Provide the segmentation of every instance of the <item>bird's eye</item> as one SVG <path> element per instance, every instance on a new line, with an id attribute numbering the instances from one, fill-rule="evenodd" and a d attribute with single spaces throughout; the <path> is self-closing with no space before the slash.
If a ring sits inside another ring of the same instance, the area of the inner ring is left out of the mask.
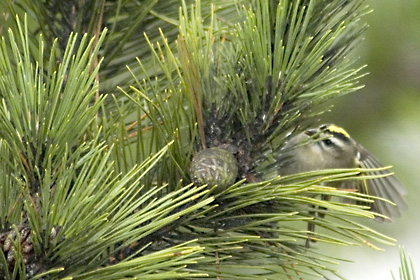
<path id="1" fill-rule="evenodd" d="M 329 139 L 326 139 L 322 141 L 324 142 L 326 146 L 330 146 L 334 143 Z"/>

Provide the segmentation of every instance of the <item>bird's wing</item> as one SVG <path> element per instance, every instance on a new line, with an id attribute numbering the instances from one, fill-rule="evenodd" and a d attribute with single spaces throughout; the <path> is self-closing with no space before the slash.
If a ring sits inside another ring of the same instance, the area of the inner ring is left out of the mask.
<path id="1" fill-rule="evenodd" d="M 389 176 L 374 179 L 370 179 L 366 181 L 359 181 L 358 186 L 359 191 L 366 194 L 383 198 L 393 202 L 397 205 L 393 205 L 385 201 L 377 200 L 371 205 L 371 210 L 389 217 L 389 218 L 398 217 L 401 215 L 401 210 L 408 208 L 404 196 L 407 192 L 401 182 L 388 170 L 383 170 L 381 171 L 376 171 L 368 172 L 367 175 L 387 175 Z M 361 168 L 365 168 L 369 169 L 374 168 L 379 168 L 383 166 L 376 157 L 358 143 L 358 149 L 360 153 L 360 158 L 359 163 Z"/>

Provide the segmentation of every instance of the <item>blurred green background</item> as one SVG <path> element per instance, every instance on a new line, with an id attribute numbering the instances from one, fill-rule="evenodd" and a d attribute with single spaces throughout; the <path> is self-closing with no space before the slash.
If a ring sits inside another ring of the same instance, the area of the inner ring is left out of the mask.
<path id="1" fill-rule="evenodd" d="M 370 73 L 361 80 L 365 88 L 355 93 L 331 101 L 334 106 L 331 112 L 322 116 L 322 121 L 335 123 L 346 128 L 350 135 L 378 157 L 384 165 L 393 165 L 395 174 L 405 185 L 408 193 L 406 197 L 409 207 L 402 216 L 391 223 L 378 224 L 372 221 L 365 224 L 398 240 L 397 246 L 382 246 L 386 252 L 380 252 L 363 247 L 341 248 L 320 245 L 318 250 L 328 254 L 331 248 L 331 255 L 353 260 L 355 263 L 341 263 L 338 268 L 346 278 L 353 280 L 392 279 L 390 269 L 397 277 L 399 264 L 399 245 L 403 246 L 412 259 L 418 276 L 420 275 L 420 135 L 420 0 L 371 0 L 367 2 L 374 11 L 364 18 L 370 26 L 365 35 L 365 39 L 355 51 L 355 55 L 360 56 L 359 65 L 368 64 L 364 71 Z"/>

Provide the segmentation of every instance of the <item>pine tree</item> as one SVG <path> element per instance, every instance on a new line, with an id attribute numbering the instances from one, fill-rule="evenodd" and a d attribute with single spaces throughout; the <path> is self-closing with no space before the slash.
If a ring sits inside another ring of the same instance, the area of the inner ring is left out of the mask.
<path id="1" fill-rule="evenodd" d="M 290 132 L 297 133 L 311 124 L 326 110 L 324 101 L 358 90 L 363 67 L 349 57 L 350 51 L 357 45 L 366 26 L 361 19 L 369 10 L 362 0 L 289 0 L 185 1 L 130 0 L 124 1 L 82 0 L 8 0 L 0 4 L 2 15 L 0 62 L 0 169 L 0 277 L 6 279 L 191 279 L 200 278 L 233 279 L 307 279 L 337 275 L 334 256 L 322 256 L 316 249 L 304 247 L 308 236 L 322 244 L 349 245 L 360 244 L 375 248 L 381 243 L 391 244 L 396 241 L 357 222 L 356 218 L 372 219 L 374 215 L 364 206 L 345 203 L 340 198 L 366 202 L 372 201 L 370 196 L 328 187 L 328 182 L 340 180 L 361 180 L 369 178 L 365 170 L 328 170 L 278 177 L 276 157 Z M 323 230 L 310 233 L 305 229 L 308 222 Z M 326 213 L 324 219 L 310 213 L 314 207 Z M 332 196 L 332 201 L 321 200 L 321 195 Z"/>

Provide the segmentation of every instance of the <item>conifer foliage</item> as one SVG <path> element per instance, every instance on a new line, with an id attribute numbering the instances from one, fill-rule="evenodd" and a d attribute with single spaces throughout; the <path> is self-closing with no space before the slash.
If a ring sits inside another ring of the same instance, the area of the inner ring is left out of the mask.
<path id="1" fill-rule="evenodd" d="M 365 27 L 360 18 L 369 11 L 363 1 L 259 0 L 224 1 L 90 0 L 83 1 L 29 0 L 1 2 L 2 20 L 0 55 L 0 278 L 5 279 L 216 279 L 305 279 L 339 274 L 333 256 L 323 256 L 315 249 L 304 245 L 309 235 L 320 244 L 351 245 L 360 244 L 375 248 L 380 243 L 394 243 L 392 239 L 356 222 L 355 218 L 374 218 L 365 206 L 344 203 L 340 198 L 370 202 L 371 197 L 328 187 L 328 182 L 339 180 L 360 180 L 368 178 L 364 170 L 328 170 L 280 177 L 275 173 L 281 163 L 276 161 L 288 134 L 300 132 L 327 108 L 321 106 L 325 101 L 358 90 L 362 68 L 347 56 L 357 44 Z M 320 232 L 308 233 L 305 226 L 308 221 L 316 225 Z M 323 219 L 311 214 L 315 206 L 326 215 Z M 332 201 L 321 200 L 321 195 L 332 196 Z"/>

